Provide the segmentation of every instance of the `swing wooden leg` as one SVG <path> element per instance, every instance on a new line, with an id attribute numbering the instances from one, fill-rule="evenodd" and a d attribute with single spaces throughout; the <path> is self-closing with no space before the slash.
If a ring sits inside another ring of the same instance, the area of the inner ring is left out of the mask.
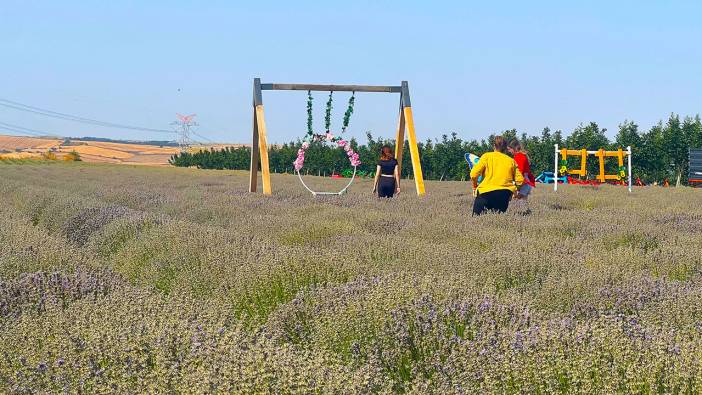
<path id="1" fill-rule="evenodd" d="M 266 136 L 266 130 L 264 114 L 263 105 L 257 105 L 255 110 L 258 129 L 258 136 L 259 154 L 261 163 L 262 177 L 263 194 L 268 195 L 272 195 L 271 187 L 269 163 Z"/>
<path id="2" fill-rule="evenodd" d="M 250 169 L 250 181 L 249 192 L 256 192 L 257 190 L 258 168 L 260 163 L 259 150 L 259 137 L 256 112 L 254 106 L 253 117 L 253 131 L 251 152 Z"/>
<path id="3" fill-rule="evenodd" d="M 249 191 L 254 193 L 257 189 L 258 166 L 260 162 L 262 173 L 263 194 L 267 195 L 271 195 L 271 189 L 270 174 L 266 136 L 266 130 L 261 90 L 261 83 L 259 78 L 255 78 L 253 85 L 253 136 L 250 169 L 250 178 Z"/>
<path id="4" fill-rule="evenodd" d="M 402 171 L 402 163 L 404 146 L 405 134 L 405 118 L 403 110 L 401 106 L 400 111 L 398 127 L 396 135 L 395 156 L 396 162 L 397 160 L 398 173 L 401 177 Z"/>
<path id="5" fill-rule="evenodd" d="M 419 154 L 413 120 L 412 109 L 408 106 L 403 108 L 405 120 L 407 124 L 409 145 L 412 162 L 415 184 L 418 196 L 422 196 L 425 195 L 425 189 L 422 172 Z"/>

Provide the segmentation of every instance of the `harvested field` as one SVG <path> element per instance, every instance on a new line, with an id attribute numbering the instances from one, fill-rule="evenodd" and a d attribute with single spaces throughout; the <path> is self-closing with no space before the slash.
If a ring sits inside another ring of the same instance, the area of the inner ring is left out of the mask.
<path id="1" fill-rule="evenodd" d="M 70 144 L 64 144 L 64 139 L 55 139 L 9 136 L 0 136 L 0 157 L 7 159 L 39 158 L 48 151 L 52 151 L 60 158 L 73 151 L 78 152 L 82 160 L 89 163 L 112 163 L 116 164 L 125 163 L 159 166 L 165 166 L 172 155 L 180 152 L 179 147 L 162 147 L 151 145 L 75 140 L 71 140 Z"/>
<path id="2" fill-rule="evenodd" d="M 0 135 L 0 151 L 10 152 L 20 150 L 18 151 L 36 152 L 44 152 L 49 149 L 58 147 L 62 141 L 61 139 L 40 138 L 36 138 L 21 136 L 4 136 Z"/>

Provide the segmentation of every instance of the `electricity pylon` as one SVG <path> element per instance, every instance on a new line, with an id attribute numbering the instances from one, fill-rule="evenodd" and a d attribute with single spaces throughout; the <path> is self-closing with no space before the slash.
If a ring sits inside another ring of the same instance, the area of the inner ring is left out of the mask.
<path id="1" fill-rule="evenodd" d="M 199 124 L 193 120 L 196 115 L 197 114 L 183 115 L 176 113 L 178 120 L 170 124 L 177 126 L 176 131 L 179 135 L 178 142 L 182 152 L 187 152 L 193 142 L 190 136 L 191 129 Z"/>

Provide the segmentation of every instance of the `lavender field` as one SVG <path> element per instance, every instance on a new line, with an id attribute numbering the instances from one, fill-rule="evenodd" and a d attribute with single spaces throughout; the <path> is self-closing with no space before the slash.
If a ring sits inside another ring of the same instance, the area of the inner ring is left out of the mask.
<path id="1" fill-rule="evenodd" d="M 380 201 L 370 195 L 371 181 L 358 180 L 345 197 L 313 199 L 292 176 L 273 175 L 274 197 L 247 193 L 248 176 L 243 172 L 35 162 L 0 164 L 0 393 L 467 393 L 700 393 L 702 387 L 702 191 L 686 188 L 639 188 L 629 195 L 624 187 L 565 187 L 556 194 L 542 185 L 530 201 L 531 215 L 516 205 L 505 215 L 470 216 L 472 200 L 466 182 L 428 182 L 426 198 L 415 197 L 410 180 L 397 200 Z M 312 184 L 340 182 L 310 178 Z"/>

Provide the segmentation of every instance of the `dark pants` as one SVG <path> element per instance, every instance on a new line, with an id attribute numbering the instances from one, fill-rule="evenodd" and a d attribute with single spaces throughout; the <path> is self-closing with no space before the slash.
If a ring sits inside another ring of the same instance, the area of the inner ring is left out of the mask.
<path id="1" fill-rule="evenodd" d="M 506 212 L 510 201 L 512 197 L 512 191 L 505 189 L 500 189 L 484 193 L 480 193 L 475 199 L 473 207 L 473 215 L 481 215 L 487 210 L 496 211 L 502 213 Z"/>
<path id="2" fill-rule="evenodd" d="M 383 177 L 381 176 L 379 180 L 378 191 L 378 197 L 385 197 L 389 198 L 393 197 L 395 190 L 395 177 Z"/>

